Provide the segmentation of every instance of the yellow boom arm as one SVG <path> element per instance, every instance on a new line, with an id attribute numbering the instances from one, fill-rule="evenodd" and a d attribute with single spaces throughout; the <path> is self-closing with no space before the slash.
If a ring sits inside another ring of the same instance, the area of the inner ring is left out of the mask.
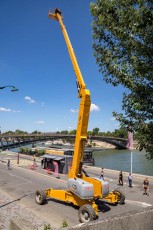
<path id="1" fill-rule="evenodd" d="M 78 97 L 81 98 L 80 103 L 80 107 L 78 116 L 78 120 L 76 136 L 75 141 L 74 154 L 73 158 L 72 167 L 69 172 L 69 178 L 82 177 L 82 166 L 84 155 L 85 144 L 87 140 L 87 134 L 88 124 L 90 109 L 91 102 L 90 99 L 90 91 L 86 89 L 86 86 L 83 79 L 77 60 L 69 38 L 65 27 L 62 18 L 61 13 L 57 8 L 54 13 L 49 12 L 48 17 L 52 19 L 57 20 L 60 24 L 68 50 L 77 79 L 78 91 Z"/>

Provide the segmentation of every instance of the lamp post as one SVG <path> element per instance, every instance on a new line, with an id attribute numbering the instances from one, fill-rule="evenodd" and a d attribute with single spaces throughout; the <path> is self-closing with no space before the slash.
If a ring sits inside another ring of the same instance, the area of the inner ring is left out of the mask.
<path id="1" fill-rule="evenodd" d="M 17 164 L 19 164 L 19 152 L 17 155 Z"/>
<path id="2" fill-rule="evenodd" d="M 0 89 L 3 89 L 8 87 L 13 89 L 10 90 L 13 92 L 19 91 L 18 90 L 15 86 L 11 86 L 10 85 L 6 86 L 0 87 Z"/>

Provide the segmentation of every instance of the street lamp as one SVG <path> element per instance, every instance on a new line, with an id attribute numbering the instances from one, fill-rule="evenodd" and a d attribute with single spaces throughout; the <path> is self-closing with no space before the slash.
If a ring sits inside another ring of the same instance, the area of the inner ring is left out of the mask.
<path id="1" fill-rule="evenodd" d="M 11 86 L 9 85 L 7 86 L 0 87 L 0 89 L 3 89 L 8 87 L 12 88 L 11 91 L 14 92 L 19 90 L 14 86 Z"/>

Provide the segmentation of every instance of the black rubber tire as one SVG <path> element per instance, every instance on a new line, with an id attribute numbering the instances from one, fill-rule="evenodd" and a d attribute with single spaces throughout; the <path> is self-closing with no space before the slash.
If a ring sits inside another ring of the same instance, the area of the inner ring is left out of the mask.
<path id="1" fill-rule="evenodd" d="M 87 204 L 85 205 L 84 205 L 79 208 L 79 212 L 78 213 L 79 219 L 81 223 L 87 223 L 96 219 L 96 214 L 94 210 L 91 205 Z"/>
<path id="2" fill-rule="evenodd" d="M 125 202 L 125 194 L 119 190 L 114 190 L 113 193 L 118 196 L 118 204 L 124 204 Z"/>
<path id="3" fill-rule="evenodd" d="M 35 193 L 35 202 L 40 205 L 44 204 L 46 200 L 46 195 L 44 191 L 42 190 L 37 190 Z"/>

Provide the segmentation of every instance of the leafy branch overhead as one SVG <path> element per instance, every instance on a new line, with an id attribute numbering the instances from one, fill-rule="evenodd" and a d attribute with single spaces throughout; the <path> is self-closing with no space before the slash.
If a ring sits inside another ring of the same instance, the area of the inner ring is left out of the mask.
<path id="1" fill-rule="evenodd" d="M 93 18 L 93 43 L 94 55 L 99 66 L 99 70 L 102 74 L 104 80 L 114 86 L 118 86 L 120 83 L 125 89 L 125 93 L 123 94 L 122 107 L 124 114 L 113 113 L 116 119 L 121 122 L 121 125 L 126 127 L 130 125 L 137 134 L 139 146 L 141 150 L 145 148 L 148 154 L 148 158 L 153 159 L 153 79 L 153 6 L 153 2 L 148 0 L 97 0 L 96 3 L 91 3 L 91 11 Z"/>

